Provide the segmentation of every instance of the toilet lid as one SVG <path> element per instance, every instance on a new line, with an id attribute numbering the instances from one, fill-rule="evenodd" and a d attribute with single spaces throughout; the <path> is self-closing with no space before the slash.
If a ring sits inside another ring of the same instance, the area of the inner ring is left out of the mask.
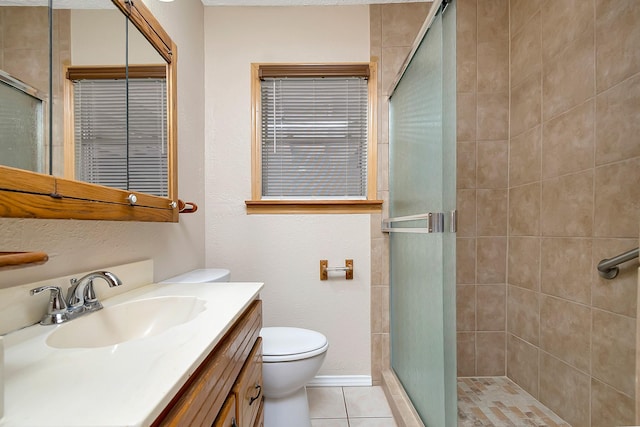
<path id="1" fill-rule="evenodd" d="M 265 362 L 283 361 L 301 359 L 311 357 L 326 351 L 328 344 L 327 338 L 322 334 L 318 332 L 301 328 L 285 327 L 266 327 L 262 329 L 260 334 L 263 339 L 263 358 Z"/>

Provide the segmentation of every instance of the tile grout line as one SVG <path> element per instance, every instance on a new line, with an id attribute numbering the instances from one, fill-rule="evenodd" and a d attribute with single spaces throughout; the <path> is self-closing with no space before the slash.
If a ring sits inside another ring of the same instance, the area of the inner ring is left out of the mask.
<path id="1" fill-rule="evenodd" d="M 341 391 L 343 400 L 343 403 L 345 411 L 347 423 L 347 426 L 350 427 L 350 423 L 348 407 L 347 405 L 346 398 L 344 390 L 344 387 L 341 387 Z"/>

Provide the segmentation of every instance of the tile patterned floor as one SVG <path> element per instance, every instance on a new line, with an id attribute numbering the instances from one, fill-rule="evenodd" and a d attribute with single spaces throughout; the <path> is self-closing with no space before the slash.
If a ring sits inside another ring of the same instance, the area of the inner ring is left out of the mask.
<path id="1" fill-rule="evenodd" d="M 391 411 L 381 387 L 308 387 L 307 390 L 312 427 L 396 427 Z"/>
<path id="2" fill-rule="evenodd" d="M 458 378 L 457 388 L 458 396 L 458 427 L 572 427 L 506 377 L 480 377 L 478 378 Z M 312 427 L 397 427 L 381 387 L 307 387 Z"/>
<path id="3" fill-rule="evenodd" d="M 458 392 L 458 427 L 572 427 L 506 377 L 481 377 L 479 378 L 458 378 L 457 388 Z"/>

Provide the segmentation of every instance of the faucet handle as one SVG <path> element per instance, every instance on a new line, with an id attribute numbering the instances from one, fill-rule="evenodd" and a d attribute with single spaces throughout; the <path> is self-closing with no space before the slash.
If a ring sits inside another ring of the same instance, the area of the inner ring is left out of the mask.
<path id="1" fill-rule="evenodd" d="M 84 289 L 83 297 L 85 309 L 89 311 L 94 311 L 103 308 L 102 304 L 98 300 L 95 292 L 93 283 L 93 279 L 90 279 Z"/>
<path id="2" fill-rule="evenodd" d="M 79 280 L 76 278 L 70 278 L 70 286 L 67 291 L 68 305 L 70 309 L 74 309 L 80 307 L 84 304 L 84 299 L 82 293 L 78 291 Z"/>
<path id="3" fill-rule="evenodd" d="M 62 323 L 68 320 L 67 309 L 67 305 L 62 294 L 62 291 L 60 287 L 47 285 L 29 290 L 31 295 L 36 295 L 47 290 L 51 291 L 48 306 L 47 312 L 41 319 L 40 324 L 45 325 L 57 324 Z"/>
<path id="4" fill-rule="evenodd" d="M 72 278 L 70 280 L 70 286 L 68 290 L 68 305 L 71 310 L 76 310 L 82 307 L 88 303 L 92 303 L 97 300 L 93 286 L 93 279 L 88 279 L 83 286 L 80 286 L 82 279 Z"/>

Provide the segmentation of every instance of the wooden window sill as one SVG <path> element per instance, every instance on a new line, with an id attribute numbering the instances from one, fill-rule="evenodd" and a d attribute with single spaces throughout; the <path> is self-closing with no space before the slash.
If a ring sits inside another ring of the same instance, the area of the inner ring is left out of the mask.
<path id="1" fill-rule="evenodd" d="M 382 210 L 382 200 L 245 200 L 247 214 L 355 214 L 378 213 Z"/>

